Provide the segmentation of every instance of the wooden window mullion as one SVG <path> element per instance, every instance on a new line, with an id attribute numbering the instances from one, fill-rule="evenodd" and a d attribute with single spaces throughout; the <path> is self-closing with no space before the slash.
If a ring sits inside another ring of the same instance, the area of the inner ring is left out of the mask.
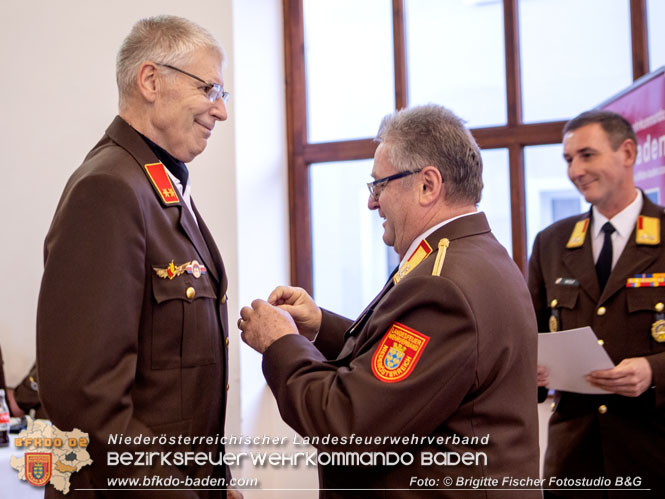
<path id="1" fill-rule="evenodd" d="M 511 136 L 522 126 L 522 105 L 519 24 L 518 0 L 503 0 L 506 85 L 507 113 L 507 126 Z M 509 147 L 510 195 L 511 203 L 512 248 L 513 259 L 526 276 L 526 230 L 524 164 L 523 143 L 513 142 Z"/>
<path id="2" fill-rule="evenodd" d="M 393 12 L 393 34 L 394 56 L 395 103 L 396 110 L 406 108 L 408 104 L 408 92 L 407 73 L 405 21 L 404 16 L 404 0 L 392 0 Z"/>
<path id="3" fill-rule="evenodd" d="M 308 165 L 305 161 L 304 152 L 307 141 L 307 119 L 304 43 L 303 0 L 284 0 L 284 33 L 287 133 L 288 155 L 290 250 L 291 283 L 305 289 L 311 294 L 313 290 L 311 215 L 308 174 Z"/>
<path id="4" fill-rule="evenodd" d="M 646 0 L 630 0 L 631 35 L 633 79 L 636 80 L 645 74 L 649 72 L 649 58 L 648 37 Z"/>
<path id="5" fill-rule="evenodd" d="M 509 160 L 511 203 L 511 222 L 513 245 L 513 259 L 526 277 L 527 263 L 526 232 L 526 213 L 524 157 L 524 150 L 522 145 L 516 144 L 509 147 Z"/>

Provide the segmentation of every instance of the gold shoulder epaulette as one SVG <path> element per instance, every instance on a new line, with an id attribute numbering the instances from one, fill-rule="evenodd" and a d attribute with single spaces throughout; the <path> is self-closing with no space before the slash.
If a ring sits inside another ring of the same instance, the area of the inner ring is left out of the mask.
<path id="1" fill-rule="evenodd" d="M 656 245 L 660 244 L 660 219 L 655 217 L 639 216 L 638 218 L 636 230 L 636 243 L 643 245 Z"/>
<path id="2" fill-rule="evenodd" d="M 447 249 L 450 243 L 447 238 L 442 238 L 438 244 L 438 250 L 432 273 L 433 276 L 440 276 L 445 258 Z"/>
<path id="3" fill-rule="evenodd" d="M 586 234 L 588 230 L 590 218 L 586 218 L 580 221 L 575 224 L 574 228 L 566 247 L 570 249 L 571 248 L 577 248 L 581 247 L 584 243 Z"/>
<path id="4" fill-rule="evenodd" d="M 422 240 L 422 241 L 404 264 L 399 269 L 397 273 L 393 277 L 394 284 L 396 284 L 417 266 L 425 259 L 428 257 L 433 250 L 427 242 L 426 240 Z"/>

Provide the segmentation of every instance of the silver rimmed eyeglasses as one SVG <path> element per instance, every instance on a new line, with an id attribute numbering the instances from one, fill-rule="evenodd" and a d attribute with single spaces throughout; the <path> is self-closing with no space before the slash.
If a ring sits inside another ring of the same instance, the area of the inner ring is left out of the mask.
<path id="1" fill-rule="evenodd" d="M 224 88 L 219 83 L 208 82 L 197 76 L 168 64 L 156 63 L 158 65 L 174 70 L 192 78 L 204 84 L 205 85 L 204 89 L 206 96 L 211 103 L 216 101 L 222 99 L 224 103 L 227 103 L 230 97 L 230 93 L 224 90 Z"/>

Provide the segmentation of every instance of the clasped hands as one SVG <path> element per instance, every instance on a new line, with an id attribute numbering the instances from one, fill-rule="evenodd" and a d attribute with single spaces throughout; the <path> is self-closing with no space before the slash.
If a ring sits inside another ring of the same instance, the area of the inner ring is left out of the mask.
<path id="1" fill-rule="evenodd" d="M 302 288 L 286 286 L 280 286 L 273 290 L 266 301 L 259 299 L 253 300 L 250 306 L 246 306 L 241 309 L 237 325 L 241 332 L 241 337 L 244 342 L 262 355 L 270 345 L 283 336 L 290 334 L 300 334 L 313 341 L 320 329 L 322 314 L 320 309 L 306 291 Z"/>

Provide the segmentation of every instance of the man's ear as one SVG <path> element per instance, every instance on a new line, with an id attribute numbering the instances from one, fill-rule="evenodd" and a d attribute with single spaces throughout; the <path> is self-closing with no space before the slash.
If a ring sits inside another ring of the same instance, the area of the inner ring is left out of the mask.
<path id="1" fill-rule="evenodd" d="M 630 167 L 635 163 L 637 151 L 635 142 L 631 139 L 627 139 L 620 145 L 619 149 L 622 153 L 624 158 L 624 165 Z"/>
<path id="2" fill-rule="evenodd" d="M 137 74 L 137 85 L 138 93 L 147 101 L 151 103 L 155 102 L 161 81 L 159 75 L 156 65 L 153 63 L 148 61 L 141 64 Z"/>
<path id="3" fill-rule="evenodd" d="M 420 173 L 421 179 L 419 183 L 421 204 L 428 205 L 438 200 L 445 188 L 440 171 L 435 166 L 425 166 Z"/>

